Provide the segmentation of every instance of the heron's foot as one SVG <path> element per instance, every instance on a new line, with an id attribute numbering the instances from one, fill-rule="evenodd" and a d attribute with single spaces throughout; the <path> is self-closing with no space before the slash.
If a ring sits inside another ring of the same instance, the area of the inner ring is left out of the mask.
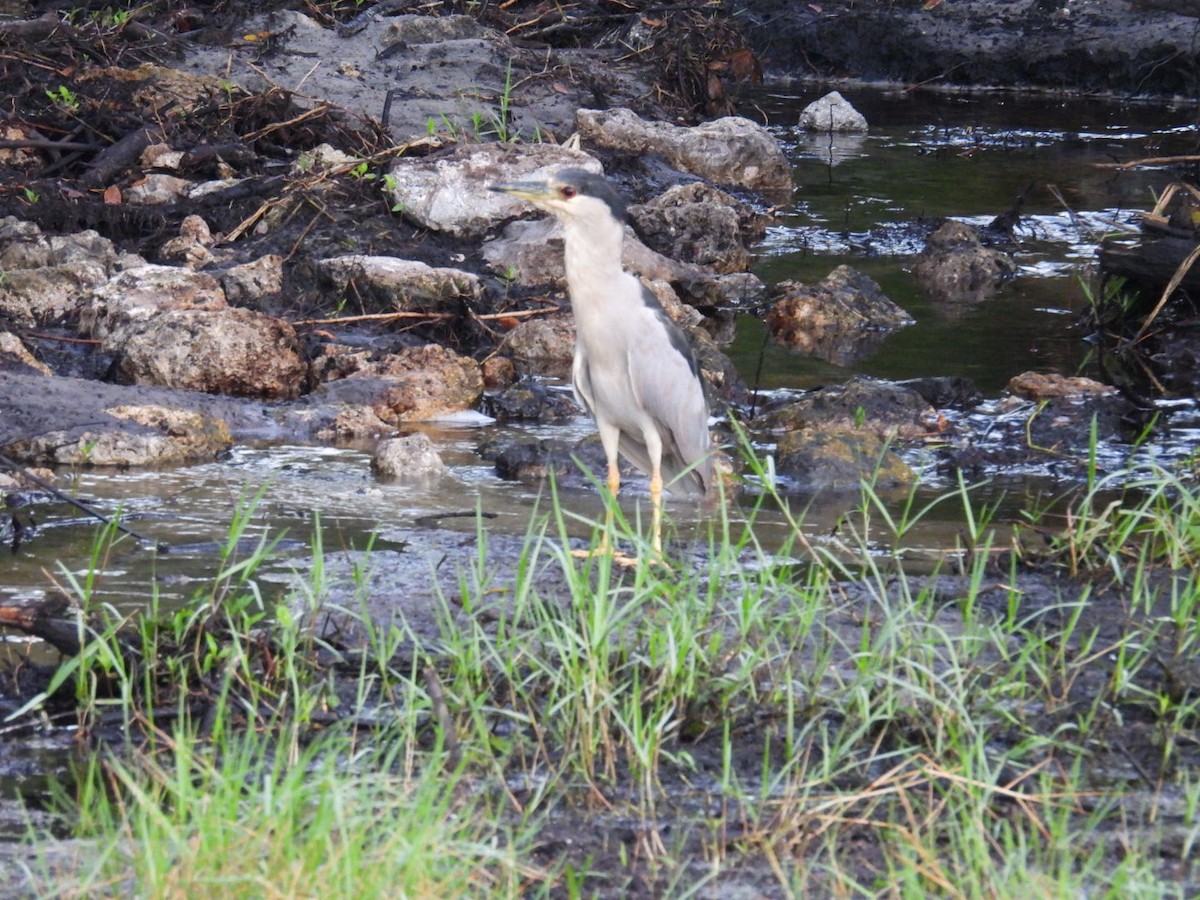
<path id="1" fill-rule="evenodd" d="M 572 556 L 581 559 L 591 559 L 609 557 L 613 563 L 625 568 L 632 568 L 637 566 L 640 558 L 627 555 L 611 548 L 607 544 L 603 543 L 598 547 L 586 549 L 575 549 L 570 551 Z"/>
<path id="2" fill-rule="evenodd" d="M 667 571 L 673 571 L 673 567 L 665 559 L 660 552 L 649 556 L 642 557 L 629 555 L 617 550 L 612 550 L 605 545 L 596 548 L 570 550 L 572 556 L 579 559 L 592 559 L 609 557 L 612 563 L 623 568 L 634 568 L 644 562 Z"/>

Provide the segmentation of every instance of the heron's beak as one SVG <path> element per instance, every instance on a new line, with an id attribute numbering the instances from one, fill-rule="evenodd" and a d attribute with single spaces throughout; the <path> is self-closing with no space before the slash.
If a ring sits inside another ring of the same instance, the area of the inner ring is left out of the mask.
<path id="1" fill-rule="evenodd" d="M 489 190 L 496 192 L 508 194 L 535 203 L 547 200 L 554 195 L 549 186 L 544 182 L 532 181 L 514 182 L 490 185 Z"/>

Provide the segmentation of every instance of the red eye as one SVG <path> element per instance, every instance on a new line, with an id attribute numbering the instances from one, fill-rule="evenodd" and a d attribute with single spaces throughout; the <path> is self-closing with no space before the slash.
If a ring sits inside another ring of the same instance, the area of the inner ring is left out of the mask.
<path id="1" fill-rule="evenodd" d="M 561 187 L 559 191 L 561 197 L 565 199 L 570 199 L 576 196 L 577 191 L 574 187 L 567 185 Z"/>

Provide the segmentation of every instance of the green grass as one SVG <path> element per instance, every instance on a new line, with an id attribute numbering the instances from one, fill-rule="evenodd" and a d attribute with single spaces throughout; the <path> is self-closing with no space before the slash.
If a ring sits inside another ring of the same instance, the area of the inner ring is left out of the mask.
<path id="1" fill-rule="evenodd" d="M 456 592 L 441 595 L 439 646 L 417 652 L 403 622 L 386 629 L 364 620 L 365 648 L 353 652 L 316 641 L 296 607 L 326 603 L 332 587 L 317 526 L 307 578 L 290 599 L 265 596 L 255 577 L 272 541 L 238 557 L 254 497 L 235 515 L 218 573 L 190 607 L 167 616 L 152 608 L 136 624 L 91 606 L 94 573 L 64 585 L 93 617 L 84 653 L 63 665 L 53 689 L 30 705 L 75 703 L 83 732 L 110 735 L 64 783 L 57 807 L 85 849 L 68 867 L 47 862 L 39 874 L 47 894 L 175 896 L 624 896 L 637 885 L 666 897 L 743 881 L 779 895 L 877 897 L 1185 897 L 1196 888 L 1195 847 L 1200 840 L 1199 691 L 1194 674 L 1200 639 L 1200 587 L 1192 571 L 1200 530 L 1195 486 L 1168 472 L 1156 472 L 1123 485 L 1092 483 L 1059 521 L 1046 512 L 1000 545 L 990 517 L 963 483 L 929 506 L 884 503 L 868 486 L 833 538 L 809 534 L 795 514 L 791 543 L 768 551 L 755 539 L 755 509 L 718 516 L 702 551 L 627 571 L 567 552 L 567 514 L 553 496 L 550 514 L 535 518 L 512 569 L 490 570 L 482 525 L 476 562 L 461 571 Z M 924 516 L 943 503 L 962 511 L 961 541 L 933 576 L 904 577 L 902 550 Z M 763 464 L 750 460 L 759 503 L 785 506 Z M 651 557 L 638 529 L 613 510 L 618 540 Z M 353 578 L 360 599 L 371 589 L 368 547 Z M 94 569 L 101 570 L 112 533 L 98 541 Z"/>

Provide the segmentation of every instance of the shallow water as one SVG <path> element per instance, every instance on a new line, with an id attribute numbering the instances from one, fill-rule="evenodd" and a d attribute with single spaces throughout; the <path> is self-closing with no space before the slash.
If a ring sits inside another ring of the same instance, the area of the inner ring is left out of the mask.
<path id="1" fill-rule="evenodd" d="M 1012 375 L 1030 369 L 1087 375 L 1088 346 L 1074 324 L 1086 301 L 1085 287 L 1100 235 L 1130 221 L 1174 177 L 1167 169 L 1116 173 L 1095 164 L 1194 150 L 1197 135 L 1187 112 L 1160 105 L 1127 105 L 997 94 L 888 94 L 866 90 L 844 92 L 873 125 L 869 135 L 831 146 L 828 138 L 808 138 L 788 125 L 817 93 L 760 92 L 753 100 L 767 115 L 792 156 L 797 187 L 794 205 L 781 211 L 760 247 L 756 271 L 769 285 L 783 279 L 816 280 L 844 262 L 872 276 L 917 322 L 889 337 L 875 354 L 849 368 L 798 356 L 769 343 L 758 319 L 742 317 L 730 353 L 748 383 L 763 388 L 806 388 L 862 373 L 890 379 L 937 375 L 965 375 L 994 398 Z M 158 555 L 126 538 L 103 559 L 95 595 L 130 609 L 142 608 L 154 592 L 166 599 L 190 597 L 198 580 L 210 579 L 236 506 L 264 490 L 245 537 L 284 536 L 274 568 L 288 572 L 291 558 L 305 557 L 318 510 L 327 551 L 350 547 L 401 545 L 413 529 L 443 526 L 473 532 L 476 508 L 486 513 L 488 529 L 522 533 L 539 500 L 537 489 L 501 481 L 473 451 L 493 429 L 426 427 L 455 475 L 444 483 L 420 486 L 381 484 L 370 473 L 368 454 L 359 450 L 297 445 L 238 447 L 226 460 L 162 471 L 60 473 L 60 484 L 110 513 L 120 509 L 132 527 L 174 548 Z M 942 310 L 918 293 L 908 268 L 920 244 L 908 226 L 918 217 L 951 215 L 981 225 L 1008 208 L 1028 186 L 1019 238 L 1021 273 L 992 300 L 964 309 Z M 5 555 L 0 572 L 9 592 L 81 578 L 91 565 L 96 524 L 68 506 L 37 508 L 38 539 Z M 930 554 L 953 543 L 958 531 L 954 502 L 931 520 L 922 540 Z M 572 532 L 583 537 L 602 512 L 593 491 L 565 491 L 565 506 L 583 519 Z M 815 533 L 826 530 L 858 498 L 841 495 L 811 504 L 807 515 Z M 1003 479 L 1007 509 L 1015 511 L 1045 487 L 1035 472 Z M 1179 447 L 1188 447 L 1200 422 L 1193 403 L 1172 403 Z M 703 519 L 699 508 L 675 500 L 669 514 L 683 530 Z M 566 439 L 590 432 L 583 419 L 570 426 L 522 429 Z M 768 543 L 784 539 L 787 528 L 769 514 L 762 520 Z M 643 485 L 634 485 L 623 501 L 630 514 L 647 505 Z M 944 492 L 949 485 L 932 482 L 929 491 Z M 1170 456 L 1160 445 L 1148 452 Z"/>

